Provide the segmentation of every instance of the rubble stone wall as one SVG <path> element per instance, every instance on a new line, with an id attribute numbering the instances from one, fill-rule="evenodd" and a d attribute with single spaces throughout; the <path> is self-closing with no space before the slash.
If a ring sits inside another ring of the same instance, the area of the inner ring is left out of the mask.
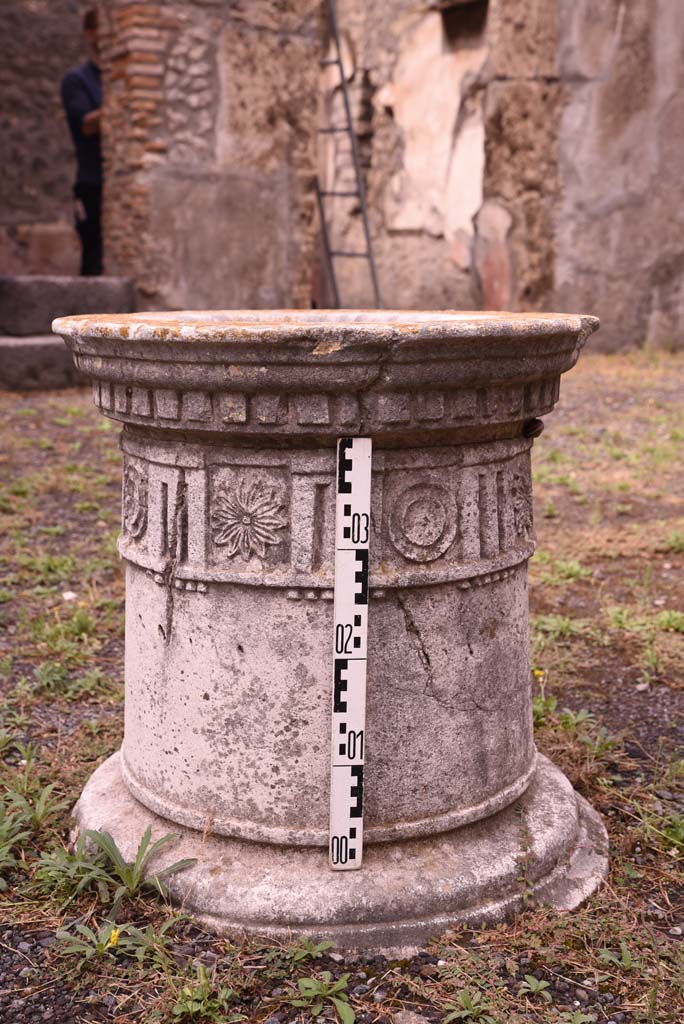
<path id="1" fill-rule="evenodd" d="M 113 1 L 103 6 L 105 78 L 107 82 L 104 143 L 106 264 L 108 272 L 128 274 L 135 280 L 141 308 L 310 306 L 315 207 L 314 157 L 320 39 L 317 0 L 175 0 L 163 3 Z"/>
<path id="2" fill-rule="evenodd" d="M 81 10 L 85 4 L 72 0 L 2 0 L 0 8 L 0 144 L 2 155 L 2 172 L 0 176 L 0 274 L 70 274 L 78 272 L 79 256 L 78 240 L 73 227 L 72 188 L 75 172 L 73 149 L 60 99 L 60 83 L 66 70 L 84 58 L 81 30 Z"/>

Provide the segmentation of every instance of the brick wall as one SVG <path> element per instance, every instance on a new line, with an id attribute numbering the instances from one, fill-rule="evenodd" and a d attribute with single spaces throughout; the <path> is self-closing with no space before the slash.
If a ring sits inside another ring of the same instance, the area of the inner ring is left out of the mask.
<path id="1" fill-rule="evenodd" d="M 318 0 L 175 0 L 161 4 L 112 0 L 102 6 L 103 60 L 106 88 L 103 141 L 105 160 L 105 243 L 107 271 L 129 275 L 135 280 L 140 308 L 261 307 L 310 304 L 314 223 L 313 167 L 319 50 Z"/>

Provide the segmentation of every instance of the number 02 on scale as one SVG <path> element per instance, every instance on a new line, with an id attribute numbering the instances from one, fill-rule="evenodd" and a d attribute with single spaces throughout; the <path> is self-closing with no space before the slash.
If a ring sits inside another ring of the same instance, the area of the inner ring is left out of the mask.
<path id="1" fill-rule="evenodd" d="M 342 438 L 338 440 L 335 549 L 333 686 L 330 811 L 330 864 L 334 870 L 349 870 L 361 867 L 363 847 L 363 799 L 369 574 L 370 507 L 372 442 L 370 438 Z"/>

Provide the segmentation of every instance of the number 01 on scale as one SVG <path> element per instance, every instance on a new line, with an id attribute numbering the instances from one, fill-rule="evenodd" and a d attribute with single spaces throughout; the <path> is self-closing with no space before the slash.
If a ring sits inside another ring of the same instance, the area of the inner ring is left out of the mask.
<path id="1" fill-rule="evenodd" d="M 330 810 L 330 864 L 334 870 L 349 870 L 361 867 L 363 847 L 363 798 L 369 575 L 370 506 L 372 442 L 370 438 L 342 438 L 338 440 L 335 549 L 333 685 Z"/>

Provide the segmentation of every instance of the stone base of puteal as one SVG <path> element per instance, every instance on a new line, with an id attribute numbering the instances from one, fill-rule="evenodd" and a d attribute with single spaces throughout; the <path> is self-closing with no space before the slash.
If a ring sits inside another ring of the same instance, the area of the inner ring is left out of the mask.
<path id="1" fill-rule="evenodd" d="M 510 918 L 518 911 L 542 905 L 560 912 L 574 910 L 607 877 L 609 841 L 600 816 L 547 758 L 539 755 L 531 784 L 518 801 L 491 817 L 436 836 L 399 843 L 374 843 L 366 846 L 360 871 L 332 872 L 325 848 L 288 847 L 242 841 L 211 834 L 209 820 L 207 834 L 182 827 L 153 813 L 132 797 L 122 779 L 119 751 L 98 768 L 88 782 L 74 811 L 79 828 L 110 831 L 125 858 L 133 861 L 142 835 L 151 825 L 153 840 L 173 832 L 177 838 L 163 848 L 153 866 L 157 871 L 183 858 L 196 858 L 196 865 L 166 879 L 172 902 L 214 932 L 236 938 L 243 934 L 287 941 L 303 935 L 317 941 L 329 940 L 342 949 L 373 951 L 396 957 L 409 956 L 453 926 L 491 924 Z"/>

